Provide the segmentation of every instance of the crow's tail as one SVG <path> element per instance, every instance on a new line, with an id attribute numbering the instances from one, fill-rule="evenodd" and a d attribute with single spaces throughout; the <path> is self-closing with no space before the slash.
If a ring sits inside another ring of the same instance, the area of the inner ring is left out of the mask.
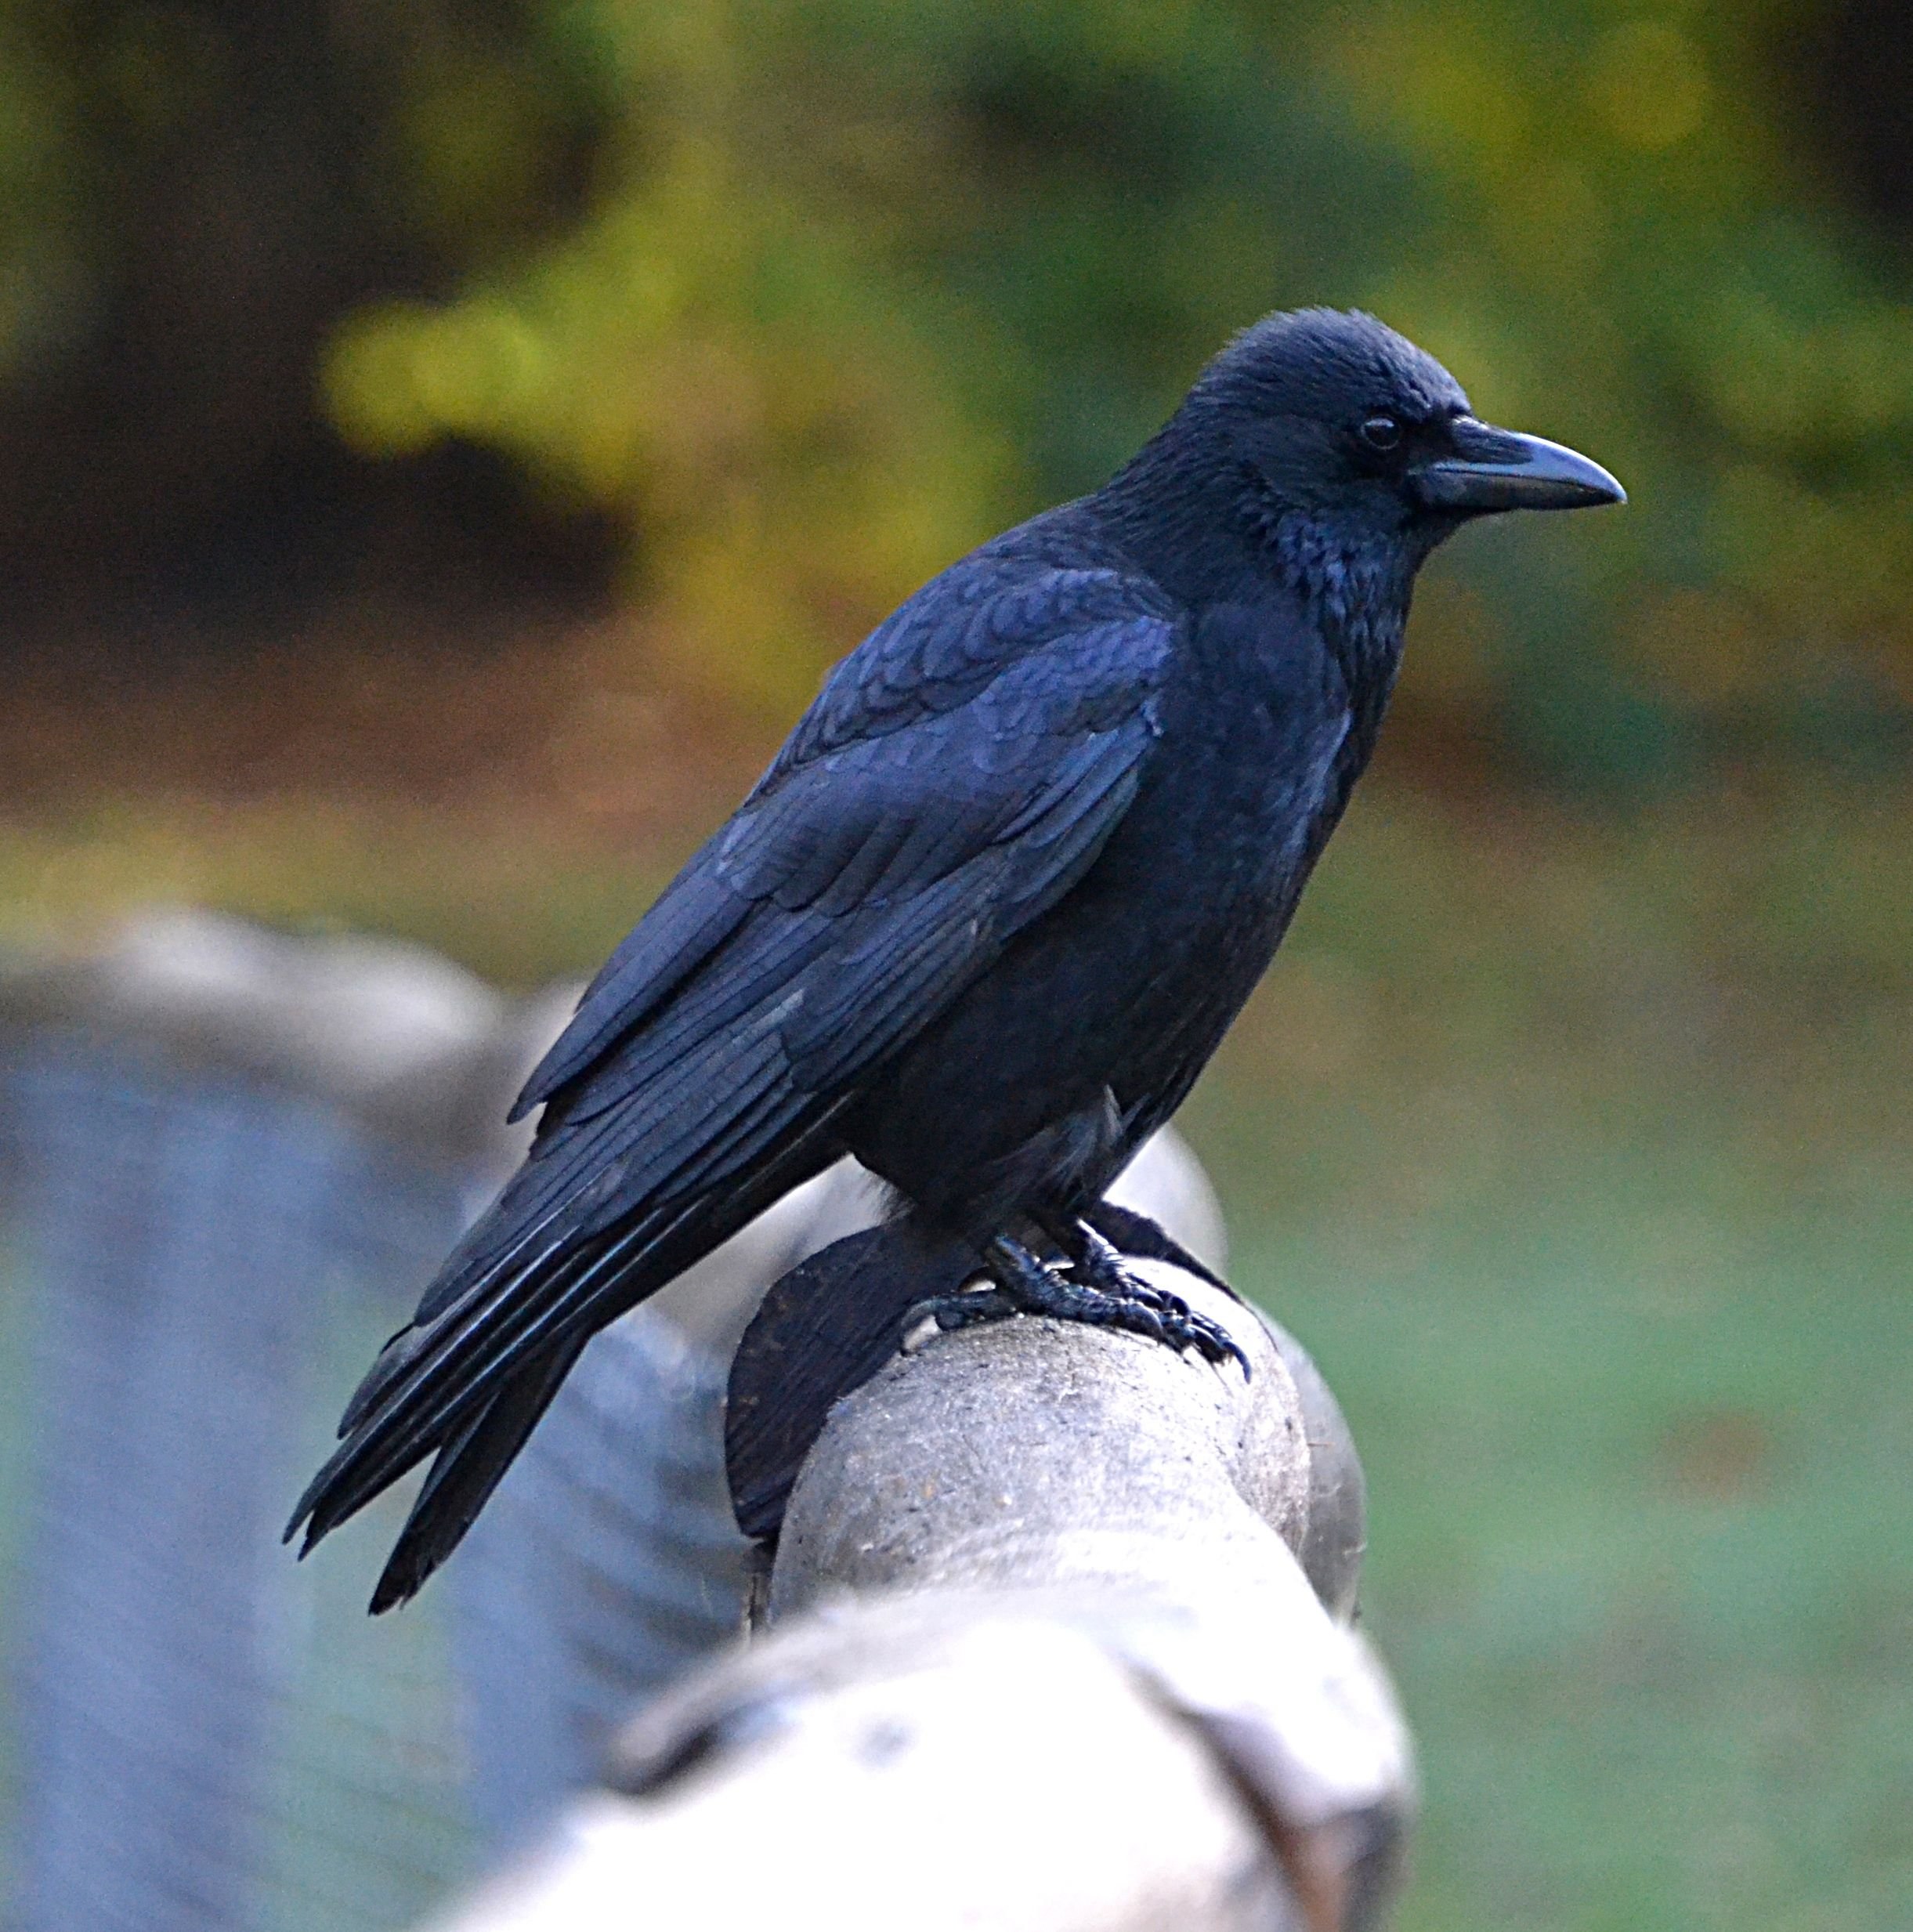
<path id="1" fill-rule="evenodd" d="M 301 1554 L 427 1457 L 435 1460 L 371 1600 L 375 1614 L 410 1597 L 457 1543 L 530 1435 L 591 1335 L 682 1273 L 778 1198 L 827 1165 L 837 1155 L 823 1116 L 805 1123 L 750 1172 L 584 1233 L 562 1213 L 487 1250 L 492 1258 L 467 1277 L 450 1273 L 428 1296 L 414 1323 L 388 1344 L 345 1410 L 338 1448 L 300 1497 L 286 1535 L 306 1530 Z"/>
<path id="2" fill-rule="evenodd" d="M 408 1600 L 462 1539 L 555 1395 L 590 1337 L 584 1337 L 549 1349 L 519 1369 L 499 1393 L 439 1449 L 378 1582 L 369 1606 L 374 1615 Z"/>

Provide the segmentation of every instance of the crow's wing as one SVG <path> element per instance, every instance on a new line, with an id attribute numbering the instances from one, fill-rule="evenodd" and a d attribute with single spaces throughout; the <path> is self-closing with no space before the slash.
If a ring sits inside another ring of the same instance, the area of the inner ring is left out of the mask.
<path id="1" fill-rule="evenodd" d="M 447 1261 L 410 1327 L 389 1344 L 345 1412 L 342 1445 L 300 1502 L 310 1543 L 434 1449 L 466 1447 L 501 1471 L 583 1338 L 667 1280 L 837 1152 L 828 1127 L 867 1071 L 896 1050 L 1080 878 L 1126 809 L 1159 730 L 1158 703 L 1177 623 L 1155 589 L 1108 571 L 1014 566 L 983 555 L 929 585 L 839 666 L 764 780 L 617 950 L 519 1101 L 547 1108 L 527 1162 Z M 442 1457 L 429 1489 L 451 1474 Z"/>
<path id="2" fill-rule="evenodd" d="M 979 558 L 953 569 L 913 599 L 837 666 L 770 769 L 723 830 L 693 859 L 593 980 L 570 1026 L 530 1077 L 512 1113 L 515 1120 L 602 1066 L 610 1049 L 713 960 L 767 899 L 783 912 L 837 917 L 904 901 L 1017 833 L 1018 817 L 1072 753 L 1094 760 L 1121 733 L 1123 750 L 1139 753 L 1156 728 L 1155 701 L 1177 622 L 1155 587 L 1108 571 L 1032 568 L 1007 575 Z"/>

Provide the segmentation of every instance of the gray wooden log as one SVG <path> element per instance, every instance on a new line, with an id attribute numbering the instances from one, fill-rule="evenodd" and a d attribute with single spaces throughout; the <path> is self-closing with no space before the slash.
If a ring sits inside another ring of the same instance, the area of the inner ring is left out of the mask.
<path id="1" fill-rule="evenodd" d="M 1231 1330 L 1250 1358 L 1251 1380 L 1124 1335 L 1026 1319 L 928 1337 L 838 1406 L 792 1493 L 758 1643 L 688 1677 L 635 1720 L 619 1741 L 606 1782 L 532 1857 L 439 1923 L 443 1932 L 609 1932 L 642 1927 L 993 1927 L 1004 1932 L 1360 1927 L 1372 1924 L 1387 1898 L 1413 1792 L 1406 1738 L 1384 1674 L 1347 1623 L 1361 1547 L 1358 1477 L 1345 1426 L 1292 1340 L 1193 1277 L 1147 1269 Z"/>

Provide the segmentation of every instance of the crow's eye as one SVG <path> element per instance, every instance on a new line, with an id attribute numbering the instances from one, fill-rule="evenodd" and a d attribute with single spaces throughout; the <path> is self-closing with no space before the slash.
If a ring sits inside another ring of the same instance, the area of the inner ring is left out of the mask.
<path id="1" fill-rule="evenodd" d="M 1401 439 L 1402 428 L 1399 421 L 1390 414 L 1382 413 L 1370 416 L 1360 425 L 1358 433 L 1364 443 L 1371 449 L 1380 451 L 1390 450 L 1398 446 Z"/>

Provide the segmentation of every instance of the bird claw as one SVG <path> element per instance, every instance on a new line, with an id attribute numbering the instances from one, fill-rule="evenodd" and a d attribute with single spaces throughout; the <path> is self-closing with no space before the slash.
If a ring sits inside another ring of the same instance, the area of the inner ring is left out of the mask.
<path id="1" fill-rule="evenodd" d="M 1087 1224 L 1078 1223 L 1075 1231 L 1079 1250 L 1072 1264 L 1076 1278 L 1085 1285 L 1105 1293 L 1141 1303 L 1160 1312 L 1185 1316 L 1191 1313 L 1185 1301 L 1173 1292 L 1159 1288 L 1133 1269 L 1115 1246 Z"/>
<path id="2" fill-rule="evenodd" d="M 1090 1229 L 1080 1229 L 1081 1247 L 1069 1272 L 1043 1262 L 1021 1243 L 1006 1236 L 989 1243 L 985 1256 L 993 1285 L 920 1302 L 909 1310 L 903 1322 L 903 1349 L 913 1353 L 931 1337 L 924 1324 L 932 1322 L 936 1331 L 947 1331 L 1020 1314 L 1030 1314 L 1135 1333 L 1181 1352 L 1192 1349 L 1212 1365 L 1233 1359 L 1248 1377 L 1250 1366 L 1241 1348 L 1221 1326 L 1192 1310 L 1180 1296 L 1157 1286 L 1130 1270 L 1113 1246 Z"/>
<path id="3" fill-rule="evenodd" d="M 1084 1286 L 1117 1304 L 1133 1305 L 1155 1317 L 1152 1327 L 1108 1318 L 1105 1325 L 1130 1327 L 1182 1351 L 1193 1348 L 1213 1366 L 1233 1359 L 1247 1378 L 1252 1374 L 1246 1354 L 1223 1326 L 1193 1311 L 1182 1296 L 1152 1284 L 1131 1268 L 1117 1248 L 1087 1223 L 1079 1222 L 1076 1228 L 1078 1246 L 1074 1271 Z"/>

